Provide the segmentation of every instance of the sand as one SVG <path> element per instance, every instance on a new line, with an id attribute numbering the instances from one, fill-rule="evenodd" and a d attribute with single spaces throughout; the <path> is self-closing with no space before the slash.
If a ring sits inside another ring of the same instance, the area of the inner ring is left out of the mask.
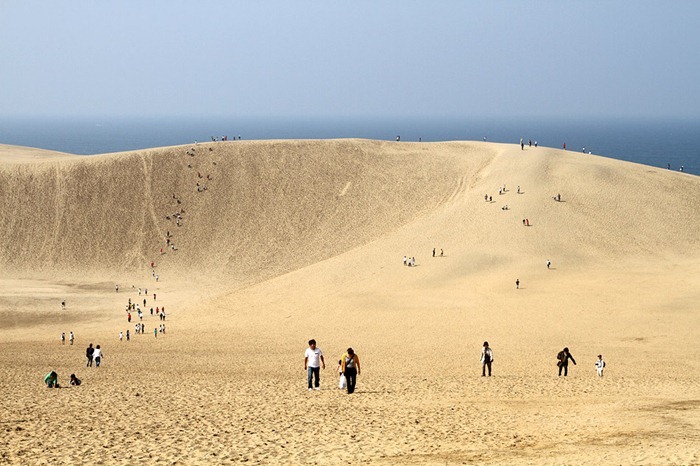
<path id="1" fill-rule="evenodd" d="M 0 463 L 21 464 L 700 464 L 700 312 L 700 177 L 578 153 L 478 142 L 418 143 L 336 140 L 332 141 L 235 141 L 81 157 L 3 146 L 0 155 Z M 141 300 L 137 288 L 149 288 L 147 306 L 167 306 L 166 334 L 152 335 L 161 322 L 145 312 L 146 333 L 120 343 L 118 333 L 130 329 L 124 309 L 128 299 Z M 355 394 L 337 390 L 336 360 L 351 345 L 363 364 Z M 303 356 L 308 338 L 316 338 L 328 365 L 321 373 L 321 391 L 307 392 Z M 49 390 L 41 382 L 48 371 L 56 370 L 63 385 L 74 372 L 83 382 L 82 386 Z M 557 376 L 556 353 L 568 345 L 577 363 L 566 378 Z M 85 368 L 84 350 L 88 343 L 101 344 L 106 357 L 101 368 Z M 493 377 L 481 377 L 480 352 L 484 339 L 494 348 Z M 608 364 L 603 378 L 597 377 L 594 364 L 600 352 Z M 61 344 L 60 333 L 75 332 L 75 345 Z M 416 257 L 416 268 L 402 265 L 403 255 Z M 164 240 L 169 230 L 177 250 L 168 249 Z"/>

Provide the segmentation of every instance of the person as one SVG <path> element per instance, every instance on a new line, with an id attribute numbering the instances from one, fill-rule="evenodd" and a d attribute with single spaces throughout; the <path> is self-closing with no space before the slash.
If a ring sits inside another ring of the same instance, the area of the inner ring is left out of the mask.
<path id="1" fill-rule="evenodd" d="M 339 380 L 339 384 L 338 388 L 341 389 L 345 389 L 347 385 L 346 379 L 344 373 L 343 375 L 342 366 L 342 360 L 339 360 L 336 372 L 338 373 Z"/>
<path id="2" fill-rule="evenodd" d="M 61 336 L 61 340 L 62 344 L 65 344 L 65 332 L 62 332 Z"/>
<path id="3" fill-rule="evenodd" d="M 520 140 L 521 151 L 522 150 L 524 150 L 524 142 L 522 137 Z"/>
<path id="4" fill-rule="evenodd" d="M 519 285 L 520 283 L 519 279 L 516 279 L 516 289 L 519 289 Z"/>
<path id="5" fill-rule="evenodd" d="M 130 341 L 130 332 L 127 328 L 126 333 L 126 338 L 127 342 Z"/>
<path id="6" fill-rule="evenodd" d="M 65 311 L 66 305 L 66 303 L 64 299 L 61 303 L 63 311 L 64 309 Z"/>
<path id="7" fill-rule="evenodd" d="M 548 259 L 546 262 L 546 265 L 548 269 L 550 269 L 551 263 L 552 262 Z"/>
<path id="8" fill-rule="evenodd" d="M 433 248 L 432 253 L 432 257 L 435 257 L 436 255 L 436 250 L 437 249 Z"/>
<path id="9" fill-rule="evenodd" d="M 93 356 L 95 363 L 95 367 L 100 367 L 101 361 L 101 360 L 104 356 L 101 349 L 100 350 L 100 345 L 97 345 L 95 349 L 94 350 Z"/>
<path id="10" fill-rule="evenodd" d="M 154 337 L 158 338 L 157 337 L 158 328 L 155 328 L 154 326 L 154 330 L 153 334 L 154 332 Z"/>
<path id="11" fill-rule="evenodd" d="M 142 290 L 139 286 L 138 291 L 138 292 L 139 297 L 142 293 Z"/>
<path id="12" fill-rule="evenodd" d="M 91 367 L 93 362 L 94 350 L 93 345 L 91 342 L 86 350 L 87 366 L 87 367 Z"/>
<path id="13" fill-rule="evenodd" d="M 354 393 L 356 382 L 356 376 L 360 374 L 360 362 L 358 357 L 352 348 L 348 348 L 346 353 L 341 357 L 342 371 L 346 378 L 347 386 L 347 393 L 350 394 Z"/>
<path id="14" fill-rule="evenodd" d="M 72 331 L 70 331 L 69 336 L 69 341 L 70 345 L 73 345 L 74 341 L 74 335 Z"/>
<path id="15" fill-rule="evenodd" d="M 492 368 L 493 356 L 493 352 L 486 340 L 483 344 L 481 359 L 482 367 L 482 376 L 486 376 L 486 369 L 488 366 L 488 375 L 490 378 Z"/>
<path id="16" fill-rule="evenodd" d="M 81 385 L 81 380 L 77 378 L 75 374 L 71 374 L 70 379 L 70 385 L 77 386 Z"/>
<path id="17" fill-rule="evenodd" d="M 559 368 L 559 377 L 562 373 L 562 368 L 564 371 L 564 376 L 568 376 L 568 364 L 569 358 L 576 366 L 576 361 L 570 353 L 568 347 L 566 347 L 561 351 L 557 355 L 558 362 L 557 364 Z"/>
<path id="18" fill-rule="evenodd" d="M 46 384 L 48 388 L 60 388 L 60 386 L 58 383 L 57 376 L 58 378 L 56 371 L 52 371 L 46 375 L 44 379 L 44 383 Z"/>
<path id="19" fill-rule="evenodd" d="M 115 287 L 116 292 L 118 293 L 119 291 L 119 284 L 116 284 Z"/>
<path id="20" fill-rule="evenodd" d="M 129 311 L 127 314 L 127 319 L 130 324 L 131 321 L 131 314 Z"/>
<path id="21" fill-rule="evenodd" d="M 517 193 L 520 194 L 520 185 L 518 185 L 517 188 Z"/>
<path id="22" fill-rule="evenodd" d="M 320 366 L 325 370 L 325 361 L 321 350 L 317 348 L 315 338 L 308 341 L 309 346 L 305 352 L 304 365 L 307 372 L 307 376 L 308 390 L 311 391 L 313 389 L 320 390 Z M 314 386 L 312 388 L 312 378 L 315 378 Z"/>
<path id="23" fill-rule="evenodd" d="M 440 256 L 443 257 L 444 257 L 444 253 L 443 249 L 441 249 Z"/>
<path id="24" fill-rule="evenodd" d="M 597 362 L 596 360 L 595 365 L 597 372 L 598 376 L 601 377 L 603 376 L 603 372 L 606 364 L 605 363 L 601 354 L 599 354 L 598 357 Z"/>
<path id="25" fill-rule="evenodd" d="M 121 330 L 119 333 L 119 339 L 121 343 L 123 339 L 123 333 Z"/>

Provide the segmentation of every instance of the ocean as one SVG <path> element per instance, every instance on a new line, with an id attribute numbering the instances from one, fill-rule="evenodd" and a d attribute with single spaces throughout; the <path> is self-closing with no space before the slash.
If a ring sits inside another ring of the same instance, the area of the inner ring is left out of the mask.
<path id="1" fill-rule="evenodd" d="M 196 140 L 207 141 L 214 137 L 242 138 L 248 140 L 362 138 L 394 141 L 398 135 L 402 141 L 419 141 L 484 140 L 517 144 L 520 139 L 536 141 L 541 146 L 561 148 L 565 142 L 568 150 L 592 152 L 597 155 L 664 168 L 700 175 L 700 120 L 606 119 L 505 119 L 501 118 L 467 119 L 403 119 L 399 118 L 367 119 L 216 118 L 102 118 L 6 118 L 0 118 L 0 143 L 35 147 L 82 155 L 88 155 L 191 143 Z"/>

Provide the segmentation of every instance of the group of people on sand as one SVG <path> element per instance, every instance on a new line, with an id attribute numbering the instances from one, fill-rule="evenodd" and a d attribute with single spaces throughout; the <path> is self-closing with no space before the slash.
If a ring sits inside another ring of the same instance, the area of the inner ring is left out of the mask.
<path id="1" fill-rule="evenodd" d="M 436 248 L 433 248 L 432 253 L 432 257 L 436 257 Z M 440 249 L 440 257 L 444 257 L 444 250 L 442 249 Z"/>
<path id="2" fill-rule="evenodd" d="M 100 367 L 103 358 L 105 357 L 100 345 L 93 347 L 93 343 L 90 343 L 85 352 L 87 362 L 86 367 L 93 367 L 93 362 L 95 367 Z M 58 379 L 58 375 L 56 371 L 52 370 L 44 377 L 44 382 L 47 386 L 47 388 L 61 388 Z M 69 384 L 73 386 L 78 386 L 82 383 L 73 372 L 70 376 Z"/>
<path id="3" fill-rule="evenodd" d="M 307 377 L 307 387 L 308 391 L 320 390 L 320 371 L 326 368 L 325 360 L 322 350 L 318 347 L 315 339 L 310 339 L 304 354 L 304 367 Z M 339 389 L 346 389 L 348 394 L 355 392 L 357 377 L 361 371 L 359 358 L 352 348 L 348 348 L 338 361 L 337 372 Z M 482 377 L 492 376 L 492 366 L 494 359 L 494 352 L 486 340 L 482 346 L 480 362 L 482 367 Z M 557 356 L 558 375 L 568 376 L 568 370 L 569 360 L 576 366 L 576 361 L 566 346 Z M 602 377 L 606 364 L 601 354 L 599 354 L 595 363 L 596 370 L 599 377 Z"/>
<path id="4" fill-rule="evenodd" d="M 354 352 L 353 348 L 348 348 L 338 361 L 337 371 L 338 375 L 338 385 L 339 389 L 346 389 L 348 394 L 352 394 L 355 390 L 357 377 L 361 372 L 360 361 L 358 355 Z M 304 368 L 307 374 L 307 379 L 308 391 L 320 390 L 320 372 L 321 368 L 325 370 L 325 360 L 322 351 L 318 348 L 315 338 L 308 341 L 308 347 L 305 352 L 304 359 Z"/>
<path id="5" fill-rule="evenodd" d="M 415 266 L 415 257 L 409 257 L 405 255 L 403 257 L 403 265 L 406 266 L 412 267 Z"/>
<path id="6" fill-rule="evenodd" d="M 568 376 L 568 365 L 570 360 L 576 366 L 576 361 L 570 352 L 568 347 L 564 347 L 557 355 L 558 376 L 561 376 L 563 371 L 564 377 Z M 486 340 L 483 344 L 480 361 L 482 365 L 482 376 L 485 376 L 488 369 L 488 376 L 491 376 L 492 372 L 492 365 L 494 358 L 493 351 Z M 599 377 L 603 377 L 603 372 L 606 365 L 601 354 L 599 354 L 595 363 L 596 370 Z"/>
<path id="7" fill-rule="evenodd" d="M 139 320 L 143 321 L 144 314 L 141 309 L 140 303 L 132 303 L 131 298 L 128 298 L 128 304 L 126 305 L 127 321 L 130 324 L 132 319 L 131 311 L 136 310 Z M 150 307 L 150 316 L 156 316 L 161 321 L 165 321 L 166 317 L 165 306 L 155 306 L 155 312 L 153 307 Z M 146 334 L 145 325 L 141 322 L 136 322 L 134 330 L 134 334 Z M 157 337 L 159 333 L 166 333 L 165 324 L 160 324 L 159 327 L 154 328 L 154 336 Z M 123 331 L 119 331 L 119 340 L 122 342 L 125 334 L 127 342 L 130 341 L 130 331 L 127 329 L 125 333 Z M 145 296 L 149 296 L 148 288 L 142 289 L 140 286 L 137 290 L 139 296 Z M 155 292 L 152 294 L 154 302 L 158 297 Z M 143 302 L 145 308 L 147 304 L 147 299 L 144 297 Z M 132 289 L 136 287 L 133 285 Z"/>
<path id="8" fill-rule="evenodd" d="M 72 345 L 74 344 L 74 334 L 71 330 L 69 333 L 68 341 L 69 339 L 69 344 Z M 62 345 L 63 344 L 65 344 L 66 338 L 65 332 L 63 332 L 60 337 Z"/>

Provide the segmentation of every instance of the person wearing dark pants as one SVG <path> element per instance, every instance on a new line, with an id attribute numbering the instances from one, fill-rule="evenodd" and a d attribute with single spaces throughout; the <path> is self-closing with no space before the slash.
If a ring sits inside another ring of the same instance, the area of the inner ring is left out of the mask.
<path id="1" fill-rule="evenodd" d="M 569 358 L 576 366 L 576 361 L 570 353 L 568 347 L 566 347 L 561 351 L 557 355 L 558 362 L 557 364 L 559 368 L 559 376 L 563 375 L 562 374 L 562 369 L 564 372 L 564 376 L 568 376 L 568 364 Z"/>
<path id="2" fill-rule="evenodd" d="M 356 376 L 361 373 L 359 357 L 354 352 L 353 348 L 348 348 L 347 352 L 341 357 L 341 369 L 346 378 L 347 384 L 347 393 L 350 394 L 354 393 L 356 382 Z"/>
<path id="3" fill-rule="evenodd" d="M 320 368 L 325 369 L 325 361 L 321 350 L 316 347 L 316 341 L 313 339 L 309 340 L 309 348 L 306 349 L 304 362 L 307 373 L 308 390 L 310 391 L 315 388 L 315 390 L 320 390 Z M 315 387 L 312 387 L 312 378 L 315 377 Z"/>
<path id="4" fill-rule="evenodd" d="M 89 367 L 93 365 L 93 358 L 94 350 L 93 345 L 91 342 L 86 350 L 87 366 L 88 367 Z"/>
<path id="5" fill-rule="evenodd" d="M 490 378 L 491 373 L 493 358 L 493 352 L 489 346 L 488 342 L 484 342 L 482 350 L 481 362 L 482 364 L 482 376 L 486 376 L 486 368 L 488 368 L 488 375 Z"/>

